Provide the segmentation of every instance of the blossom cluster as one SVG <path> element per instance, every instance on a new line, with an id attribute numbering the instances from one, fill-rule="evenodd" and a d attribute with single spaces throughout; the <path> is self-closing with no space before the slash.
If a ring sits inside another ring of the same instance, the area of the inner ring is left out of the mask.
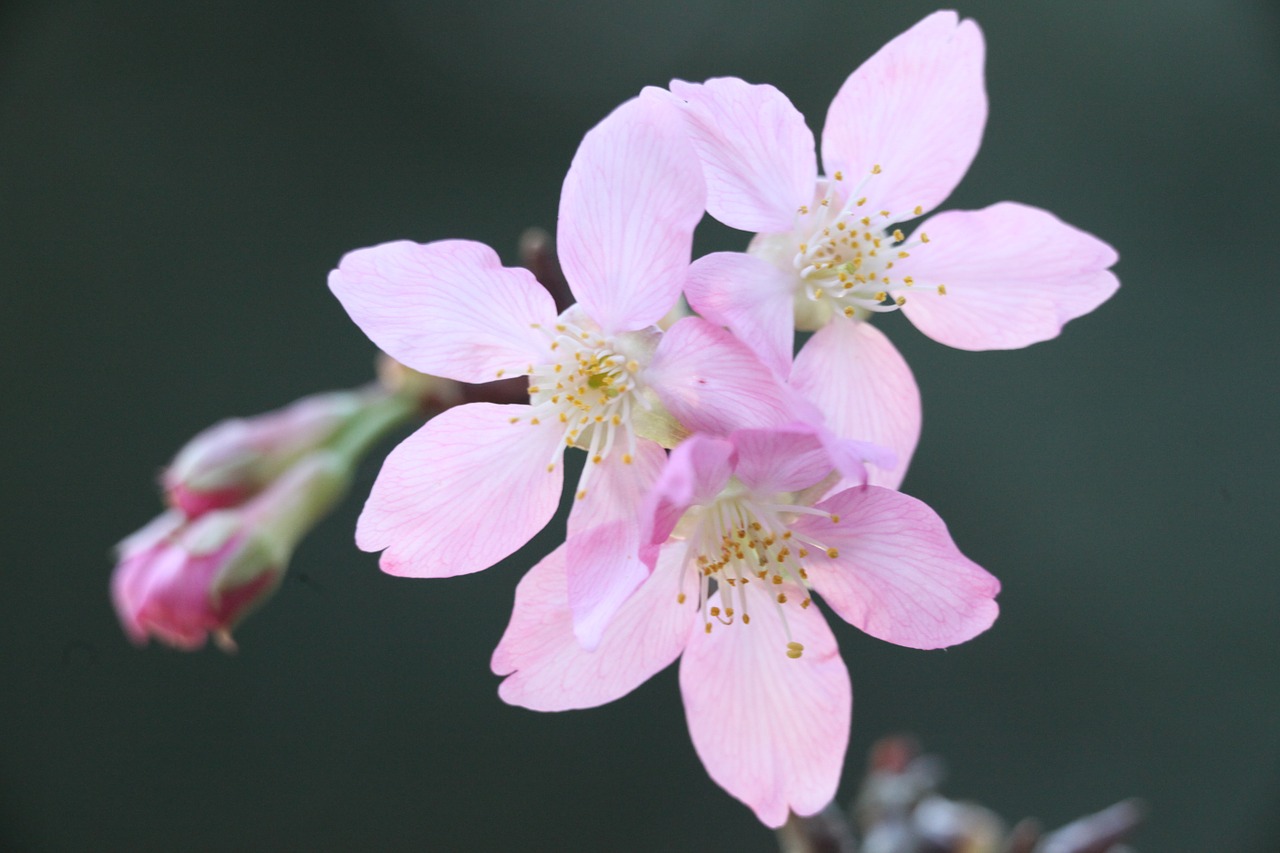
<path id="1" fill-rule="evenodd" d="M 386 353 L 417 371 L 470 384 L 525 377 L 528 402 L 458 404 L 426 423 L 388 455 L 359 519 L 355 541 L 392 574 L 418 578 L 456 576 L 486 569 L 518 550 L 550 521 L 562 497 L 566 451 L 583 455 L 564 542 L 529 571 L 516 590 L 512 619 L 492 658 L 504 701 L 542 711 L 585 708 L 618 699 L 676 660 L 693 745 L 712 778 L 771 826 L 818 811 L 834 796 L 848 741 L 852 697 L 849 677 L 822 608 L 882 640 L 918 649 L 942 648 L 971 639 L 996 619 L 999 581 L 962 554 L 936 512 L 898 490 L 921 432 L 920 396 L 908 365 L 872 320 L 897 309 L 931 339 L 965 350 L 1017 348 L 1056 336 L 1066 322 L 1093 309 L 1116 290 L 1111 247 L 1042 210 L 1010 202 L 928 216 L 955 188 L 977 152 L 986 117 L 982 35 L 974 22 L 938 11 L 889 43 L 849 76 L 827 111 L 819 162 L 806 121 L 778 89 L 727 77 L 644 90 L 586 133 L 563 184 L 557 234 L 559 260 L 576 303 L 562 313 L 528 270 L 503 266 L 493 249 L 472 241 L 392 242 L 350 252 L 330 275 L 329 286 L 357 325 Z M 692 257 L 694 231 L 704 214 L 753 235 L 745 251 Z"/>
<path id="2" fill-rule="evenodd" d="M 806 120 L 777 88 L 727 78 L 646 88 L 586 133 L 564 181 L 555 243 L 573 303 L 563 310 L 533 274 L 473 241 L 391 242 L 347 253 L 328 284 L 355 323 L 394 361 L 380 388 L 316 395 L 277 412 L 219 423 L 186 446 L 163 476 L 169 510 L 121 545 L 112 596 L 129 637 L 191 649 L 212 637 L 229 648 L 231 629 L 278 585 L 293 548 L 346 491 L 356 464 L 377 438 L 426 409 L 438 412 L 387 456 L 357 523 L 356 540 L 390 574 L 426 579 L 479 572 L 509 557 L 549 523 L 561 501 L 567 469 L 576 473 L 564 541 L 520 580 L 509 625 L 491 658 L 504 701 L 544 712 L 590 707 L 617 700 L 675 661 L 693 745 L 712 778 L 771 827 L 820 810 L 834 797 L 848 742 L 853 693 L 825 610 L 879 639 L 915 649 L 943 649 L 983 633 L 997 617 L 998 580 L 963 554 L 935 511 L 899 490 L 921 432 L 921 401 L 912 371 L 873 320 L 894 310 L 939 343 L 966 350 L 1017 348 L 1048 339 L 1116 291 L 1109 245 L 1037 208 L 1005 201 L 980 210 L 931 213 L 955 188 L 976 154 L 986 119 L 982 35 L 974 22 L 937 11 L 889 43 L 850 75 L 829 106 L 819 160 Z M 705 214 L 752 235 L 744 251 L 693 256 L 694 231 Z"/>

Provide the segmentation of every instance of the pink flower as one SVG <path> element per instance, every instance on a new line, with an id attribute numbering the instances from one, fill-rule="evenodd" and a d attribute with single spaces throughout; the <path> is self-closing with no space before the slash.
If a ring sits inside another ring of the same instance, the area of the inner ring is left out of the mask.
<path id="1" fill-rule="evenodd" d="M 258 495 L 236 508 L 211 510 L 190 521 L 175 509 L 163 514 L 118 545 L 120 559 L 111 580 L 112 599 L 126 633 L 137 645 L 145 644 L 149 636 L 182 650 L 202 648 L 209 634 L 227 651 L 235 648 L 230 632 L 249 612 L 275 591 L 298 542 L 332 507 L 344 492 L 350 479 L 351 462 L 341 454 L 320 451 L 303 458 Z"/>
<path id="2" fill-rule="evenodd" d="M 588 454 L 569 522 L 568 559 L 569 592 L 582 642 L 592 645 L 615 608 L 649 574 L 630 550 L 611 547 L 616 536 L 635 536 L 634 514 L 641 498 L 658 475 L 668 447 L 692 429 L 723 433 L 735 427 L 782 422 L 795 417 L 785 391 L 746 346 L 720 327 L 697 318 L 680 319 L 665 334 L 655 325 L 676 304 L 688 271 L 693 230 L 704 211 L 705 185 L 678 112 L 662 99 L 641 96 L 622 105 L 585 136 L 565 179 L 560 207 L 558 245 L 565 276 L 578 303 L 557 317 L 552 299 L 527 270 L 503 267 L 491 248 L 471 241 L 393 242 L 348 253 L 330 277 L 330 287 L 356 323 L 381 349 L 415 370 L 475 384 L 512 376 L 529 377 L 529 405 L 467 404 L 452 409 L 430 421 L 388 455 L 357 525 L 356 542 L 363 550 L 384 552 L 379 563 L 389 574 L 439 578 L 484 570 L 525 544 L 552 516 L 562 491 L 562 452 L 576 446 Z"/>
<path id="3" fill-rule="evenodd" d="M 196 517 L 213 509 L 236 506 L 259 492 L 306 454 L 322 446 L 367 409 L 372 401 L 385 394 L 377 390 L 326 392 L 305 397 L 279 409 L 250 417 L 226 419 L 200 432 L 180 450 L 162 477 L 168 503 L 189 517 Z"/>
<path id="4" fill-rule="evenodd" d="M 812 594 L 815 590 L 839 616 L 875 637 L 912 648 L 936 649 L 962 642 L 989 628 L 997 614 L 998 580 L 959 553 L 942 522 L 925 504 L 892 490 L 864 485 L 821 498 L 833 482 L 859 473 L 836 462 L 815 429 L 798 425 L 781 429 L 736 431 L 727 438 L 693 435 L 673 451 L 644 507 L 643 558 L 655 571 L 609 621 L 594 652 L 575 642 L 566 592 L 565 550 L 559 548 L 525 575 L 517 590 L 512 619 L 491 661 L 495 674 L 507 676 L 498 692 L 509 703 L 546 711 L 590 707 L 620 698 L 680 656 L 680 685 L 694 746 L 713 780 L 749 806 L 767 826 L 781 826 L 790 810 L 804 816 L 822 809 L 834 796 L 848 740 L 852 696 L 848 672 Z"/>
<path id="5" fill-rule="evenodd" d="M 671 90 L 683 107 L 690 136 L 702 160 L 708 187 L 708 212 L 730 226 L 758 233 L 746 254 L 720 253 L 698 259 L 685 294 L 696 311 L 756 345 L 765 360 L 822 409 L 837 434 L 865 439 L 895 449 L 902 464 L 894 471 L 873 474 L 873 482 L 895 487 L 901 480 L 921 430 L 919 394 L 909 368 L 887 338 L 866 320 L 876 313 L 900 309 L 923 333 L 944 344 L 967 350 L 1018 348 L 1056 336 L 1067 321 L 1091 311 L 1115 291 L 1119 283 L 1107 269 L 1118 259 L 1111 246 L 1039 209 L 1006 201 L 978 211 L 950 211 L 927 219 L 908 237 L 898 226 L 939 206 L 957 185 L 977 152 L 986 118 L 983 38 L 976 24 L 946 10 L 932 14 L 885 46 L 847 79 L 831 105 L 822 138 L 824 176 L 819 175 L 813 135 L 788 99 L 774 88 L 725 77 L 700 84 L 672 81 Z M 816 331 L 791 365 L 793 328 Z"/>

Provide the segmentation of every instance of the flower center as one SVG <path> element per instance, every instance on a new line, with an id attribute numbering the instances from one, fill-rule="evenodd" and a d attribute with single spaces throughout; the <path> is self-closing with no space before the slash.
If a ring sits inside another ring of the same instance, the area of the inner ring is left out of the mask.
<path id="1" fill-rule="evenodd" d="M 528 366 L 530 411 L 527 417 L 512 417 L 512 424 L 546 425 L 562 430 L 564 445 L 587 450 L 589 461 L 580 481 L 578 499 L 585 497 L 585 486 L 592 467 L 601 463 L 617 448 L 621 448 L 623 464 L 631 464 L 636 451 L 636 438 L 631 419 L 636 408 L 648 409 L 639 376 L 653 348 L 654 332 L 631 332 L 608 338 L 588 328 L 588 322 L 575 323 L 563 316 L 552 328 L 543 329 L 548 337 L 549 359 L 545 363 Z M 554 457 L 547 465 L 552 471 L 557 461 Z"/>
<path id="2" fill-rule="evenodd" d="M 796 321 L 799 328 L 812 331 L 822 327 L 836 313 L 852 319 L 867 319 L 871 314 L 896 310 L 906 302 L 906 293 L 919 284 L 910 276 L 894 272 L 895 263 L 909 257 L 912 250 L 931 241 L 925 232 L 914 233 L 910 240 L 895 225 L 923 214 L 922 206 L 903 212 L 868 209 L 864 188 L 882 171 L 877 164 L 858 186 L 849 188 L 841 171 L 819 182 L 814 203 L 799 207 L 791 233 L 759 235 L 748 250 L 784 268 L 793 268 L 797 274 Z M 933 285 L 939 294 L 946 295 L 945 285 Z"/>
<path id="3" fill-rule="evenodd" d="M 819 515 L 839 519 L 819 510 L 785 502 L 786 494 L 766 501 L 747 492 L 736 479 L 710 504 L 690 509 L 682 520 L 682 528 L 687 530 L 687 548 L 678 603 L 686 602 L 685 579 L 692 573 L 698 585 L 698 608 L 704 612 L 704 630 L 710 634 L 715 623 L 749 625 L 752 619 L 751 609 L 772 609 L 782 620 L 788 639 L 786 653 L 791 659 L 802 657 L 803 645 L 791 641 L 786 615 L 788 605 L 807 609 L 812 603 L 804 561 L 812 550 L 825 552 L 831 558 L 838 556 L 837 550 L 793 531 L 790 525 L 797 515 Z M 721 606 L 707 606 L 713 580 L 720 593 Z"/>

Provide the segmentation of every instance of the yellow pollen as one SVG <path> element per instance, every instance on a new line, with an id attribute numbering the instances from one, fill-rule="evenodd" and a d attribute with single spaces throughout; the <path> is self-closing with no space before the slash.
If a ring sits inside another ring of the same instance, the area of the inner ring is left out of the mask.
<path id="1" fill-rule="evenodd" d="M 937 291 L 939 295 L 946 295 L 947 291 L 945 285 L 939 284 L 937 287 Z"/>
<path id="2" fill-rule="evenodd" d="M 496 377 L 499 378 L 503 377 L 505 374 L 505 369 L 499 369 L 496 373 Z"/>
<path id="3" fill-rule="evenodd" d="M 900 307 L 906 304 L 906 298 L 903 296 L 898 296 L 895 300 L 896 304 Z"/>
<path id="4" fill-rule="evenodd" d="M 826 553 L 829 558 L 834 559 L 838 557 L 839 553 L 837 548 L 832 547 L 827 549 Z"/>
<path id="5" fill-rule="evenodd" d="M 914 284 L 914 279 L 910 276 L 903 277 L 903 281 L 906 285 L 910 286 Z"/>
<path id="6" fill-rule="evenodd" d="M 909 253 L 905 251 L 901 251 L 896 255 L 900 258 L 905 258 L 909 257 Z"/>
<path id="7" fill-rule="evenodd" d="M 803 646 L 797 643 L 789 643 L 786 652 L 787 657 L 791 659 L 798 659 L 802 657 L 803 653 Z"/>
<path id="8" fill-rule="evenodd" d="M 880 164 L 874 164 L 871 170 L 871 174 L 880 174 L 882 170 Z"/>
<path id="9" fill-rule="evenodd" d="M 894 229 L 893 234 L 894 240 L 900 242 L 905 240 L 905 236 L 900 229 Z"/>
<path id="10" fill-rule="evenodd" d="M 809 213 L 809 209 L 807 205 L 802 205 L 797 211 L 802 215 L 806 215 Z M 803 247 L 802 250 L 803 252 Z"/>
<path id="11" fill-rule="evenodd" d="M 923 211 L 922 206 L 917 205 L 913 210 L 913 214 L 917 216 L 922 215 Z"/>
<path id="12" fill-rule="evenodd" d="M 856 201 L 856 206 L 863 206 L 867 201 L 866 197 L 862 197 Z"/>
<path id="13" fill-rule="evenodd" d="M 927 233 L 921 232 L 920 237 L 922 243 L 926 243 L 930 242 L 930 238 L 928 237 Z"/>
<path id="14" fill-rule="evenodd" d="M 540 424 L 540 420 L 535 417 L 530 420 L 531 425 L 536 425 Z"/>
<path id="15" fill-rule="evenodd" d="M 851 306 L 846 306 L 843 310 L 843 314 L 848 318 L 854 318 L 856 314 L 855 309 Z"/>
<path id="16" fill-rule="evenodd" d="M 879 211 L 879 213 L 882 217 L 888 217 L 891 213 L 887 210 L 883 210 L 883 209 Z"/>
<path id="17" fill-rule="evenodd" d="M 592 457 L 592 462 L 595 464 L 601 464 L 603 457 L 598 454 Z"/>
<path id="18" fill-rule="evenodd" d="M 509 423 L 513 424 L 518 423 L 519 419 L 518 417 L 512 417 L 510 418 L 509 419 Z"/>
<path id="19" fill-rule="evenodd" d="M 835 171 L 834 176 L 835 180 L 839 181 L 843 181 L 843 173 L 840 171 Z"/>
<path id="20" fill-rule="evenodd" d="M 876 293 L 874 298 L 877 302 L 881 302 L 887 299 L 887 292 L 881 291 Z"/>

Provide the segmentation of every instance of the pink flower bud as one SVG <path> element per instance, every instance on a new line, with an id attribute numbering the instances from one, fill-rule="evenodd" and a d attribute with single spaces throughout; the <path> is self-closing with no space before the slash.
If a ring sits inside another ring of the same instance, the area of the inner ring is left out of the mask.
<path id="1" fill-rule="evenodd" d="M 250 501 L 234 508 L 211 510 L 192 520 L 171 509 L 120 544 L 119 560 L 111 582 L 112 599 L 125 631 L 136 644 L 143 645 L 151 637 L 183 651 L 201 648 L 210 634 L 225 651 L 236 648 L 229 632 L 255 607 L 275 592 L 297 543 L 332 508 L 348 486 L 352 465 L 348 456 L 320 450 L 303 458 Z"/>
<path id="2" fill-rule="evenodd" d="M 240 505 L 259 492 L 306 454 L 324 445 L 368 407 L 371 396 L 385 396 L 382 391 L 339 391 L 308 396 L 280 409 L 247 418 L 234 418 L 221 421 L 198 434 L 181 449 L 162 477 L 169 504 L 192 519 L 212 510 Z"/>

